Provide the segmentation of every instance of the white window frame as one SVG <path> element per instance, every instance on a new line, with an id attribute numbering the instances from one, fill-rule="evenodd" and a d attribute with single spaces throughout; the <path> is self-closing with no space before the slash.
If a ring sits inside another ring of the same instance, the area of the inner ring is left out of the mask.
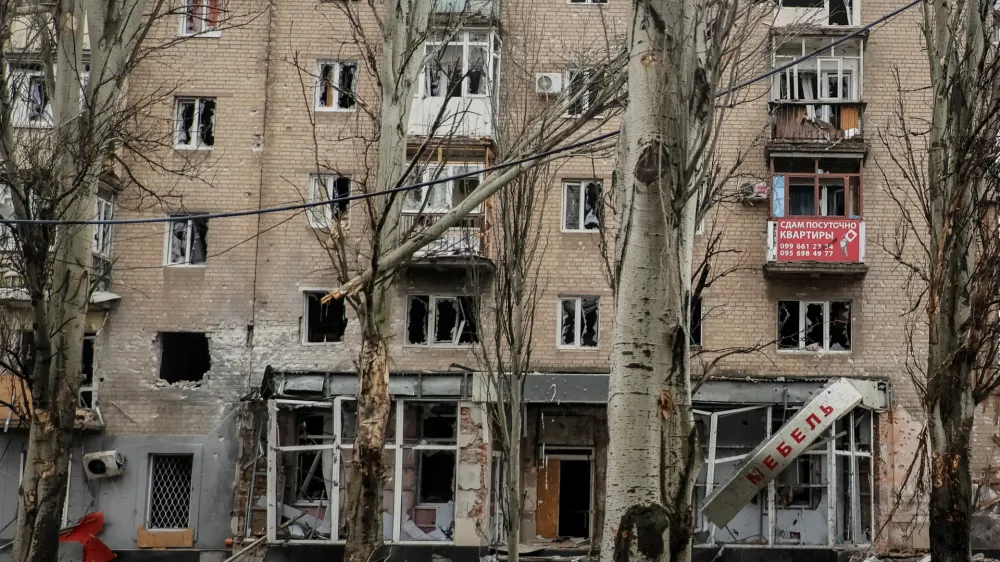
<path id="1" fill-rule="evenodd" d="M 346 178 L 349 182 L 353 181 L 350 176 L 334 174 L 310 174 L 307 195 L 310 203 L 333 199 L 336 181 L 341 178 Z M 335 215 L 333 207 L 338 204 L 327 204 L 307 208 L 305 214 L 310 227 L 316 229 L 328 229 L 333 226 L 335 217 L 341 221 L 346 221 L 349 214 L 349 209 L 343 212 L 338 210 Z M 350 197 L 350 185 L 348 195 Z"/>
<path id="2" fill-rule="evenodd" d="M 218 22 L 223 12 L 220 6 L 221 0 L 182 0 L 181 11 L 179 15 L 179 23 L 178 36 L 193 37 L 216 38 L 221 37 L 221 30 L 218 26 Z M 194 23 L 195 31 L 188 31 L 187 26 L 188 20 L 191 13 L 189 7 L 195 3 L 194 9 L 200 11 L 200 14 L 196 14 Z M 213 2 L 216 4 L 215 9 L 217 13 L 216 18 L 216 27 L 209 26 L 209 11 Z"/>
<path id="3" fill-rule="evenodd" d="M 420 194 L 420 204 L 415 208 L 406 209 L 406 199 L 404 195 L 402 214 L 407 215 L 434 215 L 447 213 L 454 208 L 455 196 L 459 180 L 449 180 L 449 181 L 426 186 L 416 189 Z M 483 169 L 483 165 L 479 163 L 456 163 L 452 164 L 434 164 L 425 166 L 420 175 L 422 183 L 453 176 L 459 173 L 464 173 Z M 439 189 L 447 189 L 447 202 L 445 207 L 433 207 L 426 205 L 427 197 L 431 190 Z M 482 212 L 482 203 L 469 213 L 474 215 Z M 479 173 L 478 180 L 482 182 L 483 175 Z"/>
<path id="4" fill-rule="evenodd" d="M 566 94 L 565 100 L 567 103 L 574 94 L 571 90 L 573 77 L 579 73 L 592 73 L 597 71 L 596 67 L 590 66 L 575 66 L 564 71 L 564 82 Z M 581 103 L 582 112 L 578 113 L 571 112 L 571 106 L 567 104 L 563 117 L 569 119 L 574 119 L 581 118 L 586 112 L 590 110 L 592 102 L 590 98 L 591 91 L 585 78 L 584 86 L 585 92 L 581 99 L 577 103 Z M 593 116 L 594 119 L 602 119 L 605 115 L 601 113 Z"/>
<path id="5" fill-rule="evenodd" d="M 854 299 L 845 298 L 822 301 L 816 301 L 787 299 L 780 299 L 776 302 L 798 302 L 798 345 L 797 349 L 784 348 L 780 347 L 780 316 L 777 324 L 779 346 L 777 346 L 778 353 L 803 353 L 814 354 L 819 353 L 842 354 L 851 354 L 855 345 L 854 337 Z M 850 307 L 850 337 L 851 349 L 841 350 L 831 350 L 830 331 L 832 320 L 830 313 L 832 303 L 848 303 Z M 805 324 L 808 305 L 823 305 L 823 344 L 821 349 L 813 351 L 806 348 L 805 337 Z M 776 313 L 781 314 L 776 303 Z"/>
<path id="6" fill-rule="evenodd" d="M 302 305 L 302 325 L 301 344 L 307 346 L 320 346 L 343 345 L 346 336 L 339 341 L 323 342 L 312 342 L 308 341 L 309 321 L 309 294 L 323 293 L 327 294 L 333 291 L 333 289 L 325 288 L 307 288 L 300 288 L 300 294 Z M 345 318 L 346 320 L 347 304 L 345 301 Z"/>
<path id="7" fill-rule="evenodd" d="M 451 300 L 456 302 L 456 309 L 460 304 L 460 298 L 476 299 L 475 295 L 453 294 L 407 293 L 405 299 L 404 304 L 406 311 L 404 319 L 404 347 L 425 348 L 454 348 L 465 349 L 478 344 L 482 336 L 479 325 L 476 326 L 477 342 L 459 343 L 465 322 L 463 317 L 459 319 L 452 342 L 434 342 L 434 335 L 436 331 L 437 313 L 436 306 L 437 302 L 443 300 Z M 408 341 L 407 329 L 409 325 L 410 300 L 415 297 L 428 297 L 427 338 L 426 343 L 412 343 Z"/>
<path id="8" fill-rule="evenodd" d="M 602 333 L 600 322 L 601 316 L 601 297 L 598 295 L 575 295 L 565 296 L 565 295 L 558 298 L 556 310 L 556 341 L 558 349 L 567 350 L 581 350 L 588 351 L 600 349 L 600 345 Z M 582 299 L 588 299 L 592 298 L 597 300 L 598 313 L 597 330 L 597 346 L 582 346 L 583 315 L 582 308 Z M 575 301 L 575 326 L 574 343 L 569 345 L 562 343 L 562 306 L 564 301 Z"/>
<path id="9" fill-rule="evenodd" d="M 320 506 L 325 502 L 330 514 L 331 539 L 290 539 L 281 541 L 288 544 L 345 544 L 345 539 L 339 538 L 340 520 L 340 474 L 343 462 L 343 452 L 353 450 L 353 439 L 343 438 L 343 405 L 345 401 L 355 401 L 354 396 L 340 396 L 326 401 L 313 401 L 281 399 L 268 401 L 268 442 L 276 445 L 267 447 L 267 542 L 277 543 L 278 518 L 278 471 L 282 466 L 278 461 L 278 455 L 284 452 L 334 450 L 332 472 L 337 476 L 331 484 L 331 495 L 336 501 L 326 500 L 317 502 Z M 452 545 L 455 541 L 423 541 L 401 540 L 403 461 L 403 456 L 406 452 L 433 451 L 454 451 L 456 460 L 453 478 L 454 498 L 458 493 L 458 481 L 457 472 L 460 454 L 461 402 L 456 400 L 415 400 L 395 398 L 391 402 L 394 410 L 394 437 L 385 441 L 384 450 L 393 452 L 394 458 L 393 474 L 391 478 L 393 489 L 392 537 L 384 542 L 395 545 Z M 456 437 L 454 443 L 405 444 L 404 435 L 405 404 L 418 402 L 441 403 L 456 403 Z M 287 411 L 303 407 L 332 410 L 334 431 L 334 442 L 317 445 L 282 445 L 277 421 L 279 409 Z"/>
<path id="10" fill-rule="evenodd" d="M 12 114 L 14 128 L 51 128 L 53 124 L 51 92 L 45 92 L 48 99 L 43 109 L 41 118 L 32 121 L 28 116 L 29 112 L 27 98 L 31 91 L 24 90 L 30 87 L 31 81 L 36 78 L 42 78 L 43 89 L 47 89 L 45 82 L 45 73 L 43 69 L 35 68 L 29 65 L 8 65 L 8 77 L 9 89 L 13 92 L 14 100 Z"/>
<path id="11" fill-rule="evenodd" d="M 206 244 L 206 253 L 205 260 L 200 263 L 191 263 L 191 253 L 193 241 L 194 220 L 200 217 L 200 214 L 170 215 L 173 216 L 186 216 L 188 220 L 180 221 L 168 221 L 165 223 L 166 227 L 166 236 L 164 250 L 164 266 L 171 267 L 205 267 L 208 261 L 207 248 L 207 241 Z M 171 262 L 172 252 L 171 252 L 173 241 L 173 225 L 178 222 L 185 222 L 185 238 L 184 261 L 176 262 Z"/>
<path id="12" fill-rule="evenodd" d="M 418 88 L 416 96 L 420 98 L 436 98 L 445 99 L 445 95 L 431 96 L 429 92 L 429 86 L 427 82 L 428 64 L 436 59 L 437 53 L 447 47 L 462 47 L 462 91 L 451 99 L 484 99 L 492 96 L 498 91 L 499 85 L 491 83 L 499 78 L 494 75 L 494 68 L 499 62 L 499 56 L 497 48 L 499 41 L 494 31 L 489 28 L 462 29 L 455 33 L 451 41 L 426 41 L 424 49 L 424 63 L 421 69 Z M 486 93 L 476 94 L 469 93 L 469 70 L 470 52 L 473 47 L 481 47 L 485 49 L 485 57 L 482 80 L 485 85 Z M 485 41 L 472 41 L 472 34 L 488 34 L 489 38 Z"/>
<path id="13" fill-rule="evenodd" d="M 609 0 L 567 0 L 567 4 L 572 5 L 607 5 L 609 2 Z"/>
<path id="14" fill-rule="evenodd" d="M 96 345 L 97 341 L 97 334 L 92 332 L 88 332 L 84 334 L 84 340 L 91 340 L 93 352 L 93 366 L 92 364 L 93 374 L 91 384 L 87 385 L 81 384 L 78 393 L 78 407 L 85 410 L 85 403 L 83 399 L 84 393 L 91 393 L 91 410 L 96 412 L 99 411 L 98 402 L 98 381 Z"/>
<path id="15" fill-rule="evenodd" d="M 217 125 L 218 107 L 217 98 L 208 97 L 177 96 L 174 103 L 173 145 L 176 150 L 213 150 L 217 139 Z M 209 145 L 202 143 L 200 132 L 201 115 L 206 101 L 214 102 L 215 106 L 212 118 L 212 129 L 213 143 Z M 181 112 L 183 104 L 193 102 L 195 106 L 194 117 L 192 121 L 192 130 L 187 131 L 191 140 L 188 144 L 181 142 L 182 122 Z"/>
<path id="16" fill-rule="evenodd" d="M 812 93 L 819 106 L 822 101 L 848 103 L 860 103 L 863 91 L 864 69 L 864 44 L 859 40 L 840 47 L 831 47 L 820 56 L 801 62 L 774 75 L 770 95 L 771 101 L 802 101 L 802 94 L 799 90 L 798 71 L 816 73 L 816 90 Z M 837 68 L 838 84 L 842 85 L 844 76 L 850 77 L 849 86 L 850 91 L 847 96 L 829 97 L 823 93 L 829 89 L 824 80 L 824 64 L 836 63 Z M 777 48 L 785 45 L 778 45 L 776 39 L 772 41 L 772 68 L 777 68 L 813 51 L 816 45 L 808 43 L 806 37 L 798 40 L 798 53 L 777 54 Z M 780 81 L 783 76 L 787 80 L 787 97 L 781 97 Z M 854 46 L 858 54 L 837 54 L 845 52 L 846 45 Z M 793 46 L 796 41 L 790 41 L 786 45 Z M 857 72 L 851 67 L 856 66 Z"/>
<path id="17" fill-rule="evenodd" d="M 314 93 L 314 107 L 317 112 L 342 112 L 347 113 L 356 111 L 357 105 L 357 88 L 359 76 L 359 62 L 351 60 L 340 60 L 322 59 L 317 61 L 316 74 L 316 83 Z M 355 65 L 355 77 L 350 94 L 354 97 L 355 101 L 353 106 L 346 108 L 339 107 L 339 93 L 341 93 L 340 79 L 341 77 L 341 67 L 347 64 Z M 323 67 L 331 65 L 332 69 L 333 87 L 335 91 L 335 103 L 331 106 L 325 106 L 321 104 L 321 90 L 323 75 Z"/>
<path id="18" fill-rule="evenodd" d="M 194 453 L 149 453 L 148 460 L 146 491 L 146 502 L 144 518 L 144 523 L 147 531 L 160 531 L 171 532 L 187 530 L 194 527 L 194 516 L 193 509 L 195 497 L 198 491 L 194 489 L 195 481 L 195 476 L 196 460 Z M 191 471 L 189 477 L 189 483 L 191 490 L 189 495 L 187 519 L 187 527 L 154 528 L 150 526 L 150 519 L 152 503 L 154 467 L 157 457 L 175 457 L 177 456 L 187 456 L 191 457 Z"/>
<path id="19" fill-rule="evenodd" d="M 599 198 L 598 205 L 602 203 L 604 194 L 603 189 L 603 181 L 599 179 L 585 179 L 583 180 L 564 180 L 562 184 L 563 197 L 562 197 L 561 220 L 561 228 L 562 232 L 571 233 L 583 233 L 590 234 L 599 233 L 602 227 L 600 214 L 598 217 L 598 226 L 595 228 L 585 228 L 584 222 L 585 216 L 585 186 L 589 183 L 596 183 L 599 190 Z M 578 193 L 580 198 L 578 208 L 579 228 L 569 228 L 566 224 L 566 214 L 569 192 L 569 187 L 576 185 L 579 189 Z"/>
<path id="20" fill-rule="evenodd" d="M 100 257 L 110 260 L 112 256 L 113 243 L 114 225 L 109 224 L 94 225 L 94 234 L 93 253 Z M 96 199 L 96 203 L 95 216 L 96 220 L 114 220 L 115 206 L 114 200 L 99 196 Z"/>

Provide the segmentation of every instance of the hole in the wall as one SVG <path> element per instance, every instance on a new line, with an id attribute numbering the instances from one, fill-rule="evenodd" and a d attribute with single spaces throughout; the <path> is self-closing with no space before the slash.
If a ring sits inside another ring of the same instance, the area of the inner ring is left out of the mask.
<path id="1" fill-rule="evenodd" d="M 310 292 L 305 294 L 307 309 L 306 327 L 307 343 L 326 343 L 342 341 L 347 325 L 346 311 L 343 299 L 334 299 L 325 304 L 321 302 L 325 292 Z"/>
<path id="2" fill-rule="evenodd" d="M 159 378 L 171 384 L 182 382 L 195 382 L 202 381 L 205 375 L 211 368 L 208 339 L 207 334 L 200 332 L 160 332 L 159 339 L 161 350 Z"/>

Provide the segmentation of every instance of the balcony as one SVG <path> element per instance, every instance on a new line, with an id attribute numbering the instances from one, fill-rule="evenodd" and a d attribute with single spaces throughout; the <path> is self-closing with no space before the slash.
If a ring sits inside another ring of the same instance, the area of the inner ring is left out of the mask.
<path id="1" fill-rule="evenodd" d="M 767 249 L 764 270 L 765 277 L 818 277 L 861 278 L 868 272 L 865 263 L 866 237 L 865 224 L 862 218 L 862 161 L 858 158 L 786 158 L 772 158 L 771 217 L 767 226 Z"/>
<path id="2" fill-rule="evenodd" d="M 860 0 L 781 0 L 779 9 L 774 22 L 775 26 L 805 25 L 810 26 L 860 26 Z"/>
<path id="3" fill-rule="evenodd" d="M 815 102 L 802 100 L 782 100 L 771 103 L 772 125 L 772 139 L 776 141 L 805 141 L 838 142 L 848 141 L 859 142 L 863 141 L 863 116 L 865 104 L 863 102 L 847 101 L 825 102 L 819 105 Z"/>
<path id="4" fill-rule="evenodd" d="M 433 10 L 432 20 L 460 18 L 464 21 L 496 21 L 499 16 L 499 2 L 495 0 L 436 0 Z"/>
<path id="5" fill-rule="evenodd" d="M 414 254 L 414 265 L 452 266 L 463 267 L 470 266 L 487 261 L 489 248 L 485 217 L 481 213 L 464 217 L 459 225 L 446 230 L 444 234 Z M 402 239 L 410 239 L 441 218 L 444 213 L 424 213 L 418 214 L 405 212 L 401 217 L 399 229 Z"/>

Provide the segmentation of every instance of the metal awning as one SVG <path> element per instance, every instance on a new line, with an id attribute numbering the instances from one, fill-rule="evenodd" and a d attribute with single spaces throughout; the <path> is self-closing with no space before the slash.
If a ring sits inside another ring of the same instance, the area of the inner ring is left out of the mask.
<path id="1" fill-rule="evenodd" d="M 719 487 L 715 488 L 707 499 L 702 512 L 707 519 L 719 527 L 725 526 L 749 502 L 800 455 L 810 448 L 834 423 L 858 405 L 873 409 L 884 407 L 884 401 L 874 387 L 866 382 L 840 378 L 833 380 L 810 400 L 770 438 L 754 449 Z"/>

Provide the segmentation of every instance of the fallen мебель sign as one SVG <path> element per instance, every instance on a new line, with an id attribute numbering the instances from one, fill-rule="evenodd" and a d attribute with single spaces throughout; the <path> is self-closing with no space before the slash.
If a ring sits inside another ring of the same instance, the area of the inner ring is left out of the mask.
<path id="1" fill-rule="evenodd" d="M 768 440 L 762 443 L 746 457 L 740 466 L 709 495 L 702 512 L 711 522 L 720 527 L 725 525 L 762 489 L 814 443 L 841 417 L 845 415 L 863 400 L 863 395 L 849 380 L 841 378 L 830 383 L 806 404 Z"/>
<path id="2" fill-rule="evenodd" d="M 852 263 L 861 262 L 862 224 L 860 220 L 846 219 L 826 219 L 802 217 L 777 219 L 777 261 L 801 261 L 846 262 Z"/>

